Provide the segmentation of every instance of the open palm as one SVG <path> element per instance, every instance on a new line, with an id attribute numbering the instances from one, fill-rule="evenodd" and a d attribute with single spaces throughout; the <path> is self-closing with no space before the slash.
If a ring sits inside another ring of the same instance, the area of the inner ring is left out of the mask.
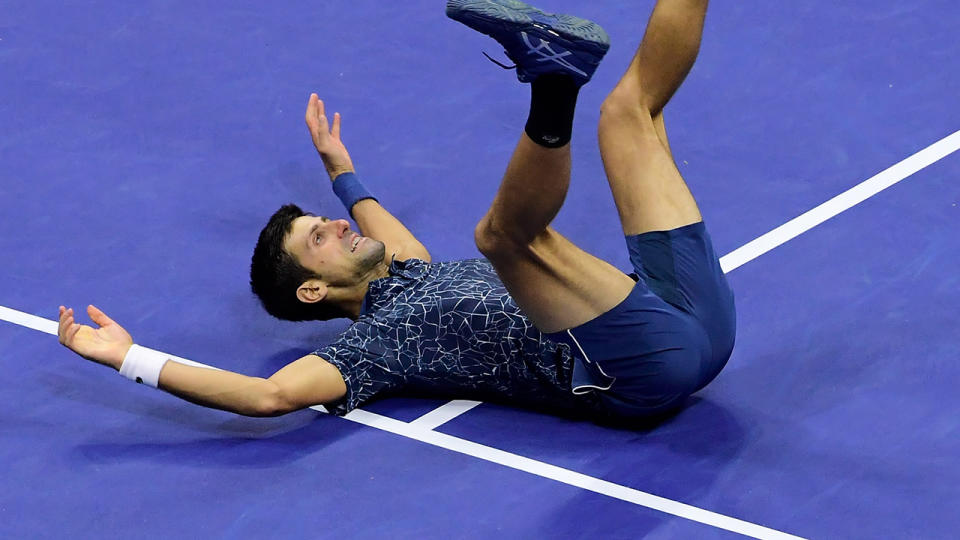
<path id="1" fill-rule="evenodd" d="M 355 171 L 348 152 L 341 140 L 340 132 L 341 128 L 341 116 L 336 112 L 331 125 L 325 113 L 325 106 L 315 93 L 310 96 L 305 118 L 315 146 L 322 159 L 330 179 L 333 180 L 342 173 Z"/>
<path id="2" fill-rule="evenodd" d="M 133 342 L 132 338 L 126 330 L 97 308 L 91 305 L 86 308 L 91 319 L 99 328 L 79 324 L 75 322 L 73 309 L 60 306 L 59 311 L 59 320 L 58 335 L 60 343 L 64 345 L 81 356 L 89 360 L 112 367 L 119 370 L 126 354 Z"/>

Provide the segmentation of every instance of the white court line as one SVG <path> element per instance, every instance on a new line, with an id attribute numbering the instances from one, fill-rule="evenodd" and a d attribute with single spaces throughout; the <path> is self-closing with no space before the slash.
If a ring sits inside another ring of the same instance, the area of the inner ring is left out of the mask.
<path id="1" fill-rule="evenodd" d="M 957 131 L 865 181 L 720 258 L 719 262 L 723 271 L 727 273 L 749 262 L 835 216 L 875 195 L 952 153 L 960 149 L 960 131 Z M 429 416 L 436 412 L 438 418 L 447 418 L 443 422 L 433 425 L 434 429 L 470 409 L 460 411 L 456 406 L 448 408 L 452 402 L 440 407 L 424 416 Z"/>
<path id="2" fill-rule="evenodd" d="M 58 322 L 2 306 L 0 306 L 0 320 L 9 322 L 56 336 L 58 333 Z M 166 355 L 171 359 L 183 364 L 210 369 L 221 370 L 218 368 L 173 355 L 144 347 L 146 349 L 161 353 Z"/>
<path id="3" fill-rule="evenodd" d="M 491 462 L 673 515 L 745 535 L 761 539 L 800 538 L 785 533 L 681 503 L 490 447 L 434 431 L 439 414 L 428 413 L 412 423 L 406 423 L 362 410 L 356 409 L 344 417 L 348 420 Z M 721 258 L 721 267 L 728 272 L 752 260 L 954 152 L 960 149 L 960 130 L 825 203 Z M 0 319 L 50 334 L 56 335 L 57 323 L 29 314 L 0 306 Z M 170 355 L 175 360 L 202 367 L 208 366 Z M 465 407 L 448 407 L 451 412 Z M 319 406 L 312 409 L 327 412 Z"/>
<path id="4" fill-rule="evenodd" d="M 15 324 L 56 336 L 58 329 L 58 323 L 53 321 L 20 311 L 0 306 L 0 319 Z"/>
<path id="5" fill-rule="evenodd" d="M 799 539 L 799 537 L 755 524 L 702 509 L 559 467 L 435 431 L 417 428 L 407 423 L 359 409 L 355 409 L 343 417 L 355 422 L 497 464 L 593 492 L 708 525 L 755 538 L 766 539 Z"/>
<path id="6" fill-rule="evenodd" d="M 423 429 L 432 430 L 481 404 L 479 401 L 461 400 L 453 400 L 431 411 L 411 422 L 410 425 Z"/>
<path id="7" fill-rule="evenodd" d="M 359 409 L 355 409 L 342 418 L 367 426 L 514 469 L 683 518 L 759 539 L 803 539 L 779 531 L 675 501 L 501 450 L 449 435 L 434 431 L 432 425 L 441 419 L 439 413 L 434 416 L 435 410 L 412 422 L 408 423 Z M 16 310 L 0 306 L 0 319 L 53 335 L 57 334 L 57 322 Z M 173 360 L 193 366 L 214 369 L 218 368 L 165 353 Z M 457 408 L 467 410 L 480 403 L 462 400 Z M 320 405 L 309 408 L 326 414 L 326 409 Z"/>
<path id="8" fill-rule="evenodd" d="M 814 227 L 873 196 L 960 149 L 960 132 L 959 130 L 824 203 L 735 250 L 719 260 L 724 272 L 729 272 L 809 230 Z"/>

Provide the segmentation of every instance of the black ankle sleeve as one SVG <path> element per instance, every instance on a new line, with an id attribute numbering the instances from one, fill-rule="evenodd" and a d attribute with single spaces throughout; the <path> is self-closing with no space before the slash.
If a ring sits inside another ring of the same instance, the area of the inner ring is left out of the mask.
<path id="1" fill-rule="evenodd" d="M 525 131 L 530 138 L 539 145 L 550 148 L 557 148 L 566 145 L 571 139 L 573 119 L 579 90 L 572 77 L 562 74 L 549 73 L 539 76 L 531 84 L 531 105 Z"/>

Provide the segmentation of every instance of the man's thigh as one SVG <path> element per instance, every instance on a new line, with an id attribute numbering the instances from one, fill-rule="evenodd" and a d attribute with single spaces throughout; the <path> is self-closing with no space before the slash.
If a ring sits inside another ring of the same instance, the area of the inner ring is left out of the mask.
<path id="1" fill-rule="evenodd" d="M 608 180 L 619 214 L 624 234 L 628 236 L 652 231 L 669 230 L 694 223 L 702 219 L 695 200 L 674 162 L 668 142 L 662 113 L 652 118 L 642 109 L 622 105 L 618 100 L 609 98 L 604 106 L 598 129 L 599 144 Z"/>
<path id="2" fill-rule="evenodd" d="M 523 246 L 506 244 L 485 252 L 506 287 L 522 310 L 543 333 L 557 332 L 578 326 L 593 319 L 615 307 L 627 297 L 635 284 L 634 280 L 610 264 L 584 251 L 549 227 L 530 244 Z"/>

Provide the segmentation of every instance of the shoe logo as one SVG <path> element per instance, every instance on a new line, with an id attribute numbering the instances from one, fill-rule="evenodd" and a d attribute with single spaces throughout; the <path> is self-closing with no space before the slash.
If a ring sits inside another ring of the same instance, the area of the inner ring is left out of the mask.
<path id="1" fill-rule="evenodd" d="M 552 49 L 548 41 L 538 38 L 540 42 L 538 45 L 533 45 L 527 33 L 521 32 L 522 39 L 528 48 L 528 54 L 539 56 L 538 62 L 543 62 L 552 61 L 584 77 L 588 77 L 588 74 L 572 65 L 565 57 L 572 55 L 572 51 L 566 51 L 558 53 Z"/>

